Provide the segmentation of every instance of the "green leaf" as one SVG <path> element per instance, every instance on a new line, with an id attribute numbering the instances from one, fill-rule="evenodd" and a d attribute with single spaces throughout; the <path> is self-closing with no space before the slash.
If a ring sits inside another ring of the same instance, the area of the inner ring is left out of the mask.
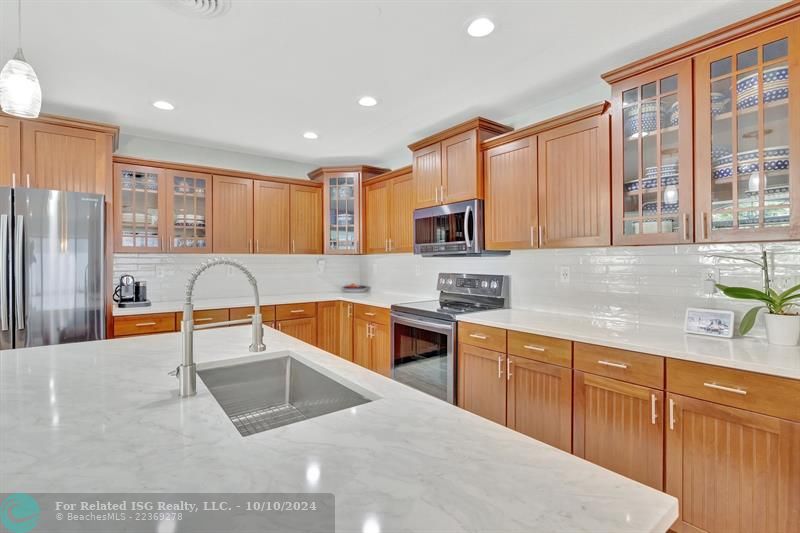
<path id="1" fill-rule="evenodd" d="M 721 291 L 728 297 L 736 299 L 745 299 L 762 301 L 772 306 L 775 302 L 770 296 L 763 292 L 755 289 L 743 287 L 735 287 L 719 286 Z"/>
<path id="2" fill-rule="evenodd" d="M 800 291 L 800 284 L 797 285 L 786 290 L 781 293 L 780 292 L 779 298 L 783 300 L 787 299 L 787 297 L 792 296 L 794 292 L 795 293 L 799 291 Z M 797 295 L 800 296 L 800 294 Z"/>
<path id="3" fill-rule="evenodd" d="M 742 319 L 739 327 L 741 335 L 746 335 L 753 327 L 757 318 L 758 314 L 762 307 L 756 307 L 751 309 L 744 315 Z"/>

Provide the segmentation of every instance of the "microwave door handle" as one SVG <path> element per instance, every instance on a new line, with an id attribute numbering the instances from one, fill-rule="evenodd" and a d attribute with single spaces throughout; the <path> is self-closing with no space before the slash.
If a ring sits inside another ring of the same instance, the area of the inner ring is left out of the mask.
<path id="1" fill-rule="evenodd" d="M 473 237 L 470 230 L 469 225 L 469 221 L 471 217 L 472 219 L 473 210 L 471 205 L 467 206 L 464 215 L 464 230 L 466 249 L 469 250 L 472 246 Z"/>

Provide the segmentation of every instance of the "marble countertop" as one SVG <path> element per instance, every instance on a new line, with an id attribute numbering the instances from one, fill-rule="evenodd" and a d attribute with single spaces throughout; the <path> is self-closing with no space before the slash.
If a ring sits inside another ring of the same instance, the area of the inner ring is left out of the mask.
<path id="1" fill-rule="evenodd" d="M 393 304 L 416 301 L 436 299 L 439 295 L 414 295 L 398 293 L 344 293 L 340 291 L 336 292 L 303 293 L 279 295 L 260 295 L 260 305 L 272 305 L 339 300 L 388 308 Z M 183 307 L 183 300 L 153 302 L 151 306 L 134 308 L 121 308 L 114 304 L 113 316 L 121 316 L 173 312 L 181 311 Z M 207 299 L 197 298 L 193 300 L 193 306 L 197 310 L 253 306 L 253 296 L 238 297 Z"/>
<path id="2" fill-rule="evenodd" d="M 334 492 L 338 532 L 363 532 L 366 524 L 385 533 L 398 531 L 611 532 L 665 532 L 677 517 L 676 499 L 393 381 L 266 327 L 267 352 L 289 350 L 306 364 L 341 381 L 352 383 L 379 398 L 364 405 L 242 438 L 199 378 L 197 397 L 178 399 L 176 379 L 166 374 L 177 365 L 178 333 L 131 338 L 4 351 L 0 358 L 0 492 Z M 250 328 L 244 326 L 196 332 L 195 341 L 197 363 L 247 356 Z"/>
<path id="3" fill-rule="evenodd" d="M 675 327 L 650 325 L 586 317 L 525 310 L 505 309 L 462 315 L 459 319 L 467 322 L 622 349 L 785 377 L 800 379 L 800 346 L 786 347 L 771 345 L 762 338 L 743 338 L 725 339 L 687 334 Z"/>

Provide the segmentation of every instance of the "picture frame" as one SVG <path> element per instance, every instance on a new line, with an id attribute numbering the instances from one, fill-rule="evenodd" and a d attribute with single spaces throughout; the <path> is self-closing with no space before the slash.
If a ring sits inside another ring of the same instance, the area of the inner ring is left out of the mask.
<path id="1" fill-rule="evenodd" d="M 691 334 L 731 339 L 734 335 L 735 325 L 734 313 L 728 310 L 693 308 L 687 308 L 685 318 L 684 332 Z"/>

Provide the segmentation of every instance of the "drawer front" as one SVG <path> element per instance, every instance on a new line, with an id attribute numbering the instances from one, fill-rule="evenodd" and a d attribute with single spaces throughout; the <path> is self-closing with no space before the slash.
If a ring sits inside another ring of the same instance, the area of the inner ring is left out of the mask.
<path id="1" fill-rule="evenodd" d="M 114 317 L 113 321 L 115 337 L 150 334 L 155 333 L 172 332 L 176 331 L 176 320 L 175 313 L 160 313 L 158 314 L 152 314 Z"/>
<path id="2" fill-rule="evenodd" d="M 390 312 L 388 309 L 380 307 L 361 304 L 354 304 L 354 315 L 356 318 L 379 324 L 389 325 L 390 321 Z"/>
<path id="3" fill-rule="evenodd" d="M 212 323 L 227 321 L 229 320 L 229 313 L 228 309 L 208 309 L 206 310 L 195 310 L 193 313 L 193 318 L 195 325 L 202 325 Z M 176 318 L 179 324 L 183 319 L 183 312 L 176 312 Z"/>
<path id="4" fill-rule="evenodd" d="M 460 322 L 458 328 L 458 342 L 498 352 L 506 353 L 506 330 L 502 329 L 464 322 Z"/>
<path id="5" fill-rule="evenodd" d="M 248 307 L 230 308 L 230 320 L 250 319 L 252 316 L 254 308 L 252 307 Z M 275 306 L 269 305 L 271 306 L 261 306 L 262 322 L 266 323 L 275 321 Z"/>
<path id="6" fill-rule="evenodd" d="M 664 389 L 664 357 L 657 356 L 599 346 L 580 343 L 574 343 L 574 367 L 579 370 L 594 374 L 621 380 L 657 389 Z"/>
<path id="7" fill-rule="evenodd" d="M 508 353 L 522 357 L 565 367 L 572 367 L 572 342 L 566 340 L 532 334 L 509 330 L 507 335 Z"/>
<path id="8" fill-rule="evenodd" d="M 673 359 L 668 359 L 667 364 L 667 390 L 682 395 L 795 421 L 800 421 L 800 381 L 779 377 Z"/>
<path id="9" fill-rule="evenodd" d="M 275 315 L 277 320 L 287 320 L 303 318 L 310 318 L 316 316 L 316 302 L 311 302 L 309 303 L 285 304 L 275 306 L 276 307 Z"/>

